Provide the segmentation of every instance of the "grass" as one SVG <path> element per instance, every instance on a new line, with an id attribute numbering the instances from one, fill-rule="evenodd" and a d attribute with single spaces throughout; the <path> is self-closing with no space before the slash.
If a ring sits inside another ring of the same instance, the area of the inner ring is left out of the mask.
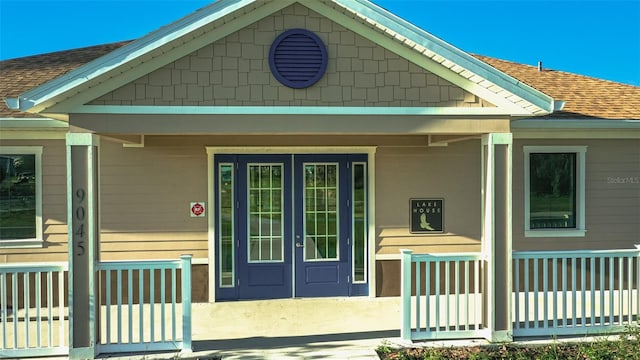
<path id="1" fill-rule="evenodd" d="M 416 359 L 427 360 L 454 359 L 490 360 L 496 359 L 515 360 L 535 359 L 544 360 L 578 359 L 583 360 L 620 360 L 625 359 L 640 360 L 640 327 L 635 326 L 628 328 L 627 332 L 614 337 L 604 338 L 599 340 L 562 343 L 555 341 L 546 345 L 527 346 L 515 344 L 503 344 L 479 346 L 436 348 L 410 348 L 396 349 L 386 342 L 382 343 L 376 350 L 381 360 L 412 360 Z"/>

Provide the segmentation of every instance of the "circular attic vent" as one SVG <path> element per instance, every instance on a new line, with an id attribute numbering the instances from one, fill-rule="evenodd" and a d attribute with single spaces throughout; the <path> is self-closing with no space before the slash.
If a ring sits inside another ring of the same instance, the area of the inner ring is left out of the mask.
<path id="1" fill-rule="evenodd" d="M 304 29 L 291 29 L 279 35 L 272 44 L 269 55 L 269 62 L 271 70 L 276 79 L 286 86 L 293 88 L 305 88 L 311 86 L 321 79 L 325 72 L 327 65 L 327 50 L 322 41 L 316 34 Z"/>

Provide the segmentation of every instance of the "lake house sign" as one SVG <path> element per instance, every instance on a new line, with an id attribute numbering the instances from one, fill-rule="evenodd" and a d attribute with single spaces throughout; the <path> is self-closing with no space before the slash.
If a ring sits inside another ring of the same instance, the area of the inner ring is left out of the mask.
<path id="1" fill-rule="evenodd" d="M 444 223 L 443 219 L 444 211 L 444 199 L 430 198 L 432 199 L 410 199 L 410 233 L 440 233 L 444 232 Z"/>

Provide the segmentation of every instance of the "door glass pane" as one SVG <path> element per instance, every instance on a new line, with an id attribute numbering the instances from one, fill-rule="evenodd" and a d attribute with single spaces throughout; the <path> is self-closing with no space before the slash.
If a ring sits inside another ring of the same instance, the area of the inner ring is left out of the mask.
<path id="1" fill-rule="evenodd" d="M 530 229 L 576 228 L 576 153 L 530 153 Z"/>
<path id="2" fill-rule="evenodd" d="M 248 262 L 279 262 L 283 260 L 283 211 L 282 207 L 283 201 L 282 176 L 283 164 L 248 164 L 248 209 Z"/>
<path id="3" fill-rule="evenodd" d="M 338 213 L 337 209 L 338 197 L 338 165 L 333 163 L 321 164 L 304 164 L 305 180 L 304 190 L 305 198 L 304 215 L 305 233 L 304 246 L 304 257 L 306 261 L 323 260 L 335 260 L 339 258 L 338 237 Z"/>
<path id="4" fill-rule="evenodd" d="M 353 197 L 352 201 L 353 231 L 353 248 L 354 270 L 353 278 L 355 282 L 366 282 L 366 255 L 367 233 L 367 228 L 366 177 L 366 167 L 364 163 L 353 163 L 353 170 L 352 191 Z"/>
<path id="5" fill-rule="evenodd" d="M 219 202 L 218 217 L 220 231 L 219 252 L 219 262 L 220 266 L 219 273 L 219 281 L 221 287 L 232 287 L 234 283 L 234 260 L 235 256 L 234 251 L 234 212 L 233 199 L 234 177 L 233 164 L 219 164 L 219 173 L 218 196 Z"/>

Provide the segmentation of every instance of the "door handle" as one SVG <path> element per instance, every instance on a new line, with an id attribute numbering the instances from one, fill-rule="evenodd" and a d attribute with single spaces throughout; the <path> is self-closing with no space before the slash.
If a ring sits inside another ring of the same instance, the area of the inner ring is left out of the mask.
<path id="1" fill-rule="evenodd" d="M 297 248 L 302 248 L 303 246 L 303 244 L 299 242 L 296 242 L 295 245 Z"/>

